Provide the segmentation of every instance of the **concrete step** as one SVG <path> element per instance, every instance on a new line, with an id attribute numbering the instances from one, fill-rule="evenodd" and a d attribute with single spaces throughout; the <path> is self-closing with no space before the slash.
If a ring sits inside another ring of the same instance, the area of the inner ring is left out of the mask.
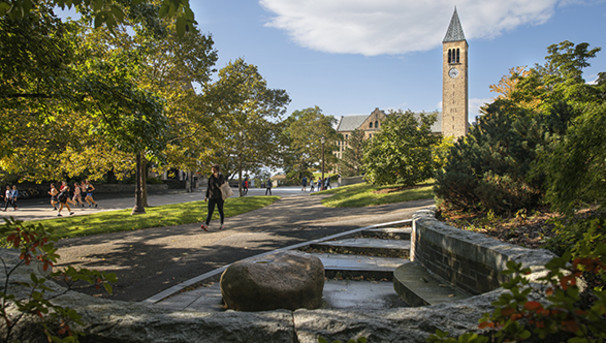
<path id="1" fill-rule="evenodd" d="M 403 301 L 409 305 L 414 307 L 419 306 L 433 305 L 441 303 L 454 301 L 463 299 L 472 296 L 469 293 L 454 287 L 447 282 L 432 275 L 423 267 L 418 263 L 414 262 L 410 262 L 397 267 L 394 273 L 393 281 L 395 290 Z"/>
<path id="2" fill-rule="evenodd" d="M 402 264 L 409 262 L 407 259 L 390 257 L 366 256 L 346 254 L 316 253 L 311 254 L 321 259 L 324 266 L 325 272 L 325 276 L 330 279 L 337 278 L 337 279 L 372 280 L 392 280 L 395 269 Z"/>
<path id="3" fill-rule="evenodd" d="M 387 227 L 383 228 L 375 228 L 362 231 L 357 234 L 356 237 L 363 238 L 373 238 L 393 240 L 410 240 L 411 236 L 412 228 L 410 227 Z"/>
<path id="4" fill-rule="evenodd" d="M 372 238 L 348 238 L 346 239 L 335 240 L 312 244 L 309 246 L 313 252 L 327 252 L 339 254 L 355 254 L 386 257 L 407 258 L 409 257 L 410 247 L 410 241 L 378 239 Z"/>

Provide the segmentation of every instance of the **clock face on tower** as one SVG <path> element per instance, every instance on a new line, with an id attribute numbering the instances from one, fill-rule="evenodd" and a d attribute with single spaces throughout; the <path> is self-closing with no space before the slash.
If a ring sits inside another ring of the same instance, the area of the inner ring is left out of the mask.
<path id="1" fill-rule="evenodd" d="M 453 67 L 453 68 L 450 69 L 448 73 L 449 77 L 454 78 L 456 78 L 459 74 L 459 73 L 458 69 L 457 69 Z"/>

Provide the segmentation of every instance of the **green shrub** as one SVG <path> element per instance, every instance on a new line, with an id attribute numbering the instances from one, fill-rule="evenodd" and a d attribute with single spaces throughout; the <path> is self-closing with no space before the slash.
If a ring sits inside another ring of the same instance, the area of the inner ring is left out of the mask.
<path id="1" fill-rule="evenodd" d="M 49 342 L 77 342 L 80 333 L 73 328 L 73 324 L 83 324 L 80 315 L 71 308 L 54 304 L 51 300 L 65 293 L 74 288 L 76 283 L 83 282 L 100 287 L 104 287 L 110 294 L 112 290 L 110 282 L 116 282 L 116 274 L 83 269 L 78 270 L 70 266 L 60 269 L 50 271 L 59 259 L 54 244 L 57 240 L 42 224 L 27 224 L 21 221 L 16 221 L 12 219 L 5 219 L 6 223 L 0 226 L 0 247 L 14 249 L 19 252 L 19 261 L 15 263 L 1 259 L 4 282 L 0 288 L 0 342 L 18 342 L 20 338 L 15 332 L 19 323 L 29 317 L 39 319 L 41 328 Z M 46 274 L 42 276 L 32 272 L 28 281 L 20 281 L 18 286 L 27 290 L 27 296 L 18 296 L 12 293 L 9 286 L 11 278 L 19 267 L 23 265 L 29 265 L 33 262 L 40 263 Z M 45 283 L 50 280 L 61 281 L 65 287 L 63 293 L 53 294 L 52 289 Z"/>
<path id="2" fill-rule="evenodd" d="M 603 274 L 606 269 L 606 253 L 593 257 L 576 258 L 570 263 L 571 254 L 566 254 L 562 257 L 555 258 L 546 265 L 549 273 L 538 280 L 544 283 L 542 288 L 532 287 L 530 281 L 523 276 L 530 273 L 530 269 L 522 269 L 520 264 L 511 261 L 507 263 L 508 269 L 503 272 L 513 277 L 502 285 L 508 292 L 502 293 L 494 304 L 494 312 L 483 315 L 478 328 L 482 331 L 465 333 L 457 338 L 449 337 L 448 333 L 439 330 L 428 338 L 427 342 L 472 342 L 476 343 L 491 342 L 569 342 L 573 343 L 588 342 L 603 342 L 606 338 L 606 291 L 601 287 L 581 287 L 580 279 L 584 273 Z"/>
<path id="3" fill-rule="evenodd" d="M 446 164 L 437 174 L 435 191 L 437 196 L 451 206 L 462 209 L 473 209 L 492 210 L 497 213 L 514 213 L 520 209 L 532 209 L 537 207 L 542 197 L 543 177 L 536 172 L 537 158 L 537 148 L 547 144 L 542 135 L 536 132 L 544 129 L 541 123 L 541 117 L 527 110 L 518 108 L 509 101 L 497 100 L 485 109 L 486 114 L 482 117 L 478 125 L 472 128 L 465 138 L 456 142 L 448 156 Z"/>

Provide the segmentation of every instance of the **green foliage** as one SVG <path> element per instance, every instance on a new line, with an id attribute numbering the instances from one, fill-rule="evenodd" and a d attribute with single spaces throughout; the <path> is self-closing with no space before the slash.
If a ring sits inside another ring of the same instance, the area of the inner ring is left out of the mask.
<path id="1" fill-rule="evenodd" d="M 2 320 L 0 327 L 3 342 L 12 342 L 19 339 L 15 334 L 15 329 L 21 320 L 28 317 L 39 317 L 42 328 L 49 341 L 60 342 L 77 342 L 80 333 L 73 328 L 74 324 L 83 324 L 80 315 L 71 308 L 53 304 L 52 299 L 68 292 L 79 282 L 85 282 L 96 287 L 104 287 L 108 293 L 113 292 L 110 283 L 117 281 L 114 274 L 84 269 L 76 269 L 70 266 L 63 269 L 50 270 L 57 262 L 59 257 L 54 246 L 57 239 L 42 224 L 28 224 L 10 219 L 5 219 L 5 224 L 0 226 L 0 237 L 3 248 L 16 249 L 19 255 L 19 262 L 1 259 L 5 281 L 0 289 L 0 316 Z M 33 262 L 40 264 L 46 273 L 42 276 L 32 271 L 29 281 L 12 281 L 18 283 L 18 287 L 27 290 L 26 296 L 12 293 L 14 289 L 9 287 L 11 278 L 19 267 L 23 265 L 29 265 Z M 58 293 L 46 284 L 50 280 L 61 281 L 66 288 Z"/>
<path id="2" fill-rule="evenodd" d="M 208 109 L 213 117 L 213 123 L 208 132 L 212 138 L 206 147 L 205 154 L 199 157 L 203 164 L 210 165 L 216 163 L 222 165 L 225 175 L 229 175 L 235 171 L 256 169 L 262 166 L 276 166 L 280 156 L 280 142 L 282 126 L 278 121 L 284 113 L 290 100 L 285 90 L 268 88 L 266 81 L 259 72 L 255 65 L 248 64 L 242 59 L 237 59 L 219 71 L 218 79 L 215 83 L 206 85 L 204 98 L 208 103 Z"/>
<path id="3" fill-rule="evenodd" d="M 282 144 L 285 150 L 282 152 L 283 168 L 287 174 L 298 184 L 303 176 L 308 176 L 315 171 L 321 169 L 322 159 L 322 140 L 324 137 L 324 155 L 325 173 L 330 170 L 336 159 L 332 152 L 337 148 L 336 142 L 340 138 L 333 127 L 337 120 L 332 116 L 323 114 L 321 108 L 317 107 L 294 111 L 284 122 L 284 129 L 282 133 Z"/>
<path id="4" fill-rule="evenodd" d="M 62 9 L 70 8 L 74 7 L 81 12 L 90 13 L 95 28 L 105 26 L 112 30 L 124 21 L 129 10 L 143 4 L 144 0 L 136 0 L 128 2 L 124 2 L 109 0 L 54 0 L 48 2 L 51 7 L 56 6 Z M 174 18 L 177 31 L 181 36 L 193 29 L 193 24 L 195 23 L 193 11 L 190 8 L 188 0 L 162 0 L 160 3 L 159 15 L 163 18 Z M 0 18 L 5 17 L 15 20 L 26 19 L 39 5 L 39 1 L 29 0 L 0 0 Z"/>
<path id="5" fill-rule="evenodd" d="M 338 163 L 338 169 L 341 175 L 345 177 L 358 176 L 363 174 L 363 167 L 362 162 L 364 154 L 368 141 L 364 139 L 364 131 L 357 129 L 349 134 L 346 147 L 341 146 L 342 148 L 342 156 Z"/>
<path id="6" fill-rule="evenodd" d="M 538 290 L 524 275 L 531 273 L 529 269 L 522 269 L 520 263 L 509 261 L 504 272 L 510 279 L 502 285 L 508 291 L 500 295 L 498 300 L 493 303 L 495 307 L 494 312 L 485 314 L 480 321 L 479 329 L 484 330 L 478 333 L 468 332 L 455 339 L 440 331 L 429 337 L 428 342 L 502 342 L 517 341 L 540 342 L 603 342 L 606 338 L 606 291 L 601 287 L 583 289 L 579 284 L 583 273 L 604 273 L 606 269 L 606 255 L 602 254 L 597 257 L 576 258 L 569 264 L 571 254 L 552 259 L 546 266 L 548 273 L 539 279 L 545 285 Z"/>
<path id="7" fill-rule="evenodd" d="M 412 186 L 433 176 L 435 168 L 432 153 L 433 147 L 439 143 L 439 137 L 431 133 L 431 125 L 436 121 L 436 114 L 428 114 L 422 113 L 417 115 L 410 111 L 404 112 L 400 110 L 396 112 L 391 111 L 383 123 L 380 131 L 373 137 L 365 151 L 363 160 L 364 168 L 367 172 L 366 177 L 369 181 L 380 185 L 391 184 L 402 184 L 408 186 Z"/>
<path id="8" fill-rule="evenodd" d="M 566 134 L 556 146 L 547 163 L 549 186 L 547 193 L 547 199 L 559 210 L 570 212 L 587 204 L 591 205 L 595 204 L 602 205 L 606 204 L 606 144 L 606 101 L 599 104 L 589 105 L 583 109 L 583 114 L 577 117 L 568 128 Z"/>
<path id="9" fill-rule="evenodd" d="M 539 204 L 543 194 L 544 180 L 542 169 L 538 167 L 538 152 L 546 150 L 550 142 L 544 138 L 548 136 L 545 120 L 546 117 L 518 107 L 506 100 L 497 100 L 484 109 L 486 113 L 481 119 L 478 125 L 472 128 L 464 140 L 459 140 L 450 151 L 444 168 L 438 171 L 436 179 L 436 195 L 454 208 L 491 210 L 497 213 L 513 213 L 521 209 L 534 209 Z"/>

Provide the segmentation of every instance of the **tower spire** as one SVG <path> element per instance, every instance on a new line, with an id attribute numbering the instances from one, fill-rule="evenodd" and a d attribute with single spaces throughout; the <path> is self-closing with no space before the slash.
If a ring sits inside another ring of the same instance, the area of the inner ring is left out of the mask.
<path id="1" fill-rule="evenodd" d="M 443 43 L 447 42 L 464 41 L 466 40 L 457 12 L 456 7 L 455 8 L 447 32 L 444 38 Z"/>

